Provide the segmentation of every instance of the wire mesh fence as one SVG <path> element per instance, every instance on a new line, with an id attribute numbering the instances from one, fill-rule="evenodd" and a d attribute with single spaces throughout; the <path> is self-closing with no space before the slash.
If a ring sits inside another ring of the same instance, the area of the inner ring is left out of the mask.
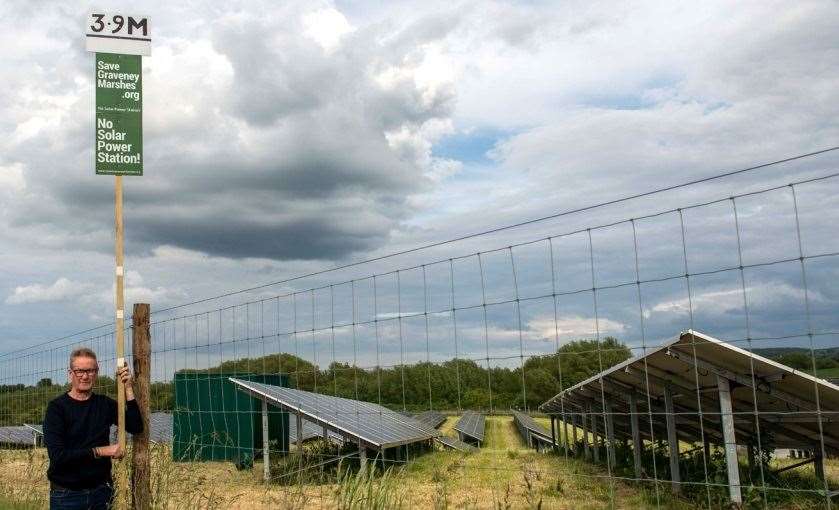
<path id="1" fill-rule="evenodd" d="M 222 462 L 235 463 L 255 485 L 264 473 L 271 483 L 263 497 L 330 506 L 366 483 L 409 506 L 562 506 L 574 500 L 642 507 L 693 505 L 714 508 L 741 501 L 759 507 L 832 507 L 839 478 L 839 318 L 837 311 L 839 175 L 835 173 L 722 198 L 702 199 L 677 207 L 464 252 L 456 242 L 439 257 L 416 252 L 404 266 L 385 259 L 356 268 L 350 277 L 326 271 L 304 280 L 166 309 L 152 314 L 151 404 L 168 458 L 198 471 Z M 40 448 L 37 428 L 49 400 L 64 392 L 70 351 L 83 344 L 97 352 L 101 369 L 95 391 L 113 396 L 114 337 L 109 325 L 58 341 L 0 355 L 0 443 L 4 449 Z M 470 411 L 486 416 L 477 452 L 452 450 L 435 436 L 455 438 L 457 421 Z M 363 465 L 406 469 L 368 479 L 346 473 L 343 468 Z M 447 419 L 437 426 L 413 420 L 423 411 L 440 411 Z M 708 350 L 718 340 L 729 349 L 722 354 Z M 131 352 L 132 329 L 126 328 L 127 352 Z"/>

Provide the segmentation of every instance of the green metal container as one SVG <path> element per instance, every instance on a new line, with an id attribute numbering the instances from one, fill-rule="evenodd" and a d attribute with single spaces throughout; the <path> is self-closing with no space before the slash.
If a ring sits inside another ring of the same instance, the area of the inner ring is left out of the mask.
<path id="1" fill-rule="evenodd" d="M 244 468 L 252 465 L 255 450 L 262 450 L 262 402 L 239 390 L 229 381 L 230 377 L 284 387 L 288 387 L 288 376 L 280 374 L 202 373 L 182 372 L 175 374 L 175 405 L 173 421 L 173 437 L 172 452 L 174 461 L 233 461 Z M 288 413 L 268 405 L 270 450 L 288 452 Z"/>

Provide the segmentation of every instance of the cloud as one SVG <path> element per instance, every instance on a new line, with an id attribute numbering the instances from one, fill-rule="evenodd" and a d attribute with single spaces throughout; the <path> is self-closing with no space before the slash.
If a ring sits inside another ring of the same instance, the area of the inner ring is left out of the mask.
<path id="1" fill-rule="evenodd" d="M 606 318 L 595 319 L 577 316 L 559 317 L 555 322 L 553 318 L 540 317 L 534 319 L 528 323 L 528 332 L 533 338 L 554 340 L 558 333 L 559 338 L 567 340 L 574 339 L 595 338 L 598 333 L 601 337 L 612 335 L 620 335 L 626 331 L 626 325 L 614 320 Z"/>
<path id="2" fill-rule="evenodd" d="M 748 301 L 744 302 L 743 290 L 739 288 L 702 292 L 694 295 L 690 301 L 686 298 L 662 301 L 645 310 L 643 314 L 647 317 L 656 312 L 671 313 L 687 313 L 691 310 L 711 315 L 722 315 L 733 311 L 742 312 L 747 303 L 750 307 L 764 309 L 777 307 L 790 303 L 804 303 L 805 295 L 803 288 L 793 286 L 784 282 L 768 282 L 763 284 L 751 285 L 745 288 Z M 821 303 L 826 301 L 825 297 L 817 291 L 810 289 L 805 297 L 812 303 Z"/>
<path id="3" fill-rule="evenodd" d="M 158 39 L 153 57 L 144 60 L 145 176 L 126 181 L 127 242 L 130 250 L 147 253 L 163 245 L 237 259 L 246 258 L 334 260 L 381 247 L 415 208 L 410 198 L 458 171 L 457 163 L 430 157 L 432 144 L 447 128 L 453 105 L 452 76 L 435 77 L 445 69 L 443 54 L 429 43 L 446 32 L 417 35 L 414 44 L 378 45 L 377 38 L 392 27 L 354 29 L 336 8 L 311 9 L 302 3 L 273 7 L 275 14 L 222 13 L 195 37 Z M 107 252 L 111 248 L 94 233 L 111 231 L 112 193 L 107 179 L 90 175 L 89 108 L 91 74 L 85 69 L 91 55 L 74 52 L 71 62 L 42 58 L 37 48 L 23 66 L 41 66 L 50 74 L 75 74 L 59 96 L 50 83 L 34 83 L 7 97 L 7 106 L 30 97 L 29 111 L 21 111 L 15 129 L 26 135 L 8 138 L 3 148 L 32 167 L 44 170 L 25 174 L 29 195 L 18 194 L 7 217 L 16 227 L 49 229 L 54 242 L 83 242 L 86 249 Z M 389 68 L 398 77 L 384 85 L 378 77 Z M 393 143 L 390 133 L 409 133 L 405 142 Z M 59 216 L 66 218 L 64 228 L 55 228 Z"/>
<path id="4" fill-rule="evenodd" d="M 747 5 L 734 11 L 723 1 L 689 8 L 659 1 L 619 7 L 608 3 L 570 1 L 561 6 L 505 2 L 349 4 L 287 2 L 238 7 L 153 1 L 143 5 L 155 24 L 154 56 L 144 60 L 145 177 L 125 179 L 127 264 L 144 276 L 133 298 L 174 304 L 492 228 L 830 145 L 838 138 L 836 9 L 828 2 Z M 12 49 L 0 70 L 0 247 L 0 293 L 13 299 L 20 274 L 39 282 L 90 282 L 91 298 L 69 298 L 49 307 L 55 314 L 109 317 L 112 306 L 113 180 L 92 173 L 92 56 L 84 51 L 79 31 L 65 21 L 85 18 L 84 8 L 57 3 L 47 10 L 12 1 L 0 19 L 0 43 Z M 833 171 L 838 157 L 827 155 L 725 180 L 422 251 L 360 267 L 263 289 L 257 297 L 343 281 L 504 246 Z M 593 259 L 595 286 L 634 282 L 634 249 L 629 225 L 594 231 L 591 258 L 583 235 L 555 242 L 558 293 L 590 288 Z M 744 264 L 799 257 L 789 189 L 738 201 Z M 690 273 L 737 265 L 737 241 L 729 202 L 719 207 L 685 211 Z M 835 180 L 797 188 L 804 254 L 839 251 L 832 227 L 839 219 Z M 683 273 L 678 214 L 637 222 L 641 280 Z M 679 280 L 644 285 L 647 337 L 662 338 L 687 325 Z M 627 287 L 597 292 L 601 332 L 633 340 L 639 333 L 637 296 Z M 791 320 L 782 304 L 796 300 L 795 266 L 768 288 L 748 282 L 754 313 L 773 314 L 772 335 Z M 810 289 L 823 298 L 812 307 L 814 329 L 835 330 L 835 292 L 829 287 L 832 258 L 807 261 Z M 710 322 L 724 332 L 736 330 L 738 294 L 714 282 L 694 290 L 700 309 L 729 318 Z M 479 280 L 458 273 L 450 283 L 445 263 L 427 270 L 435 305 L 463 293 L 480 304 Z M 561 333 L 568 338 L 595 335 L 589 295 L 563 297 Z M 554 318 L 534 301 L 524 304 L 525 341 L 550 349 Z M 515 249 L 521 297 L 549 292 L 542 262 Z M 39 336 L 22 317 L 40 317 L 44 310 L 35 302 L 10 306 L 0 307 L 0 321 L 9 337 Z M 516 321 L 490 315 L 493 336 L 518 350 Z M 256 297 L 248 293 L 190 308 L 197 313 Z M 422 310 L 419 287 L 403 287 L 412 293 L 402 310 Z M 458 325 L 482 338 L 481 324 L 458 314 Z M 336 308 L 351 309 L 349 292 L 336 296 Z M 500 265 L 486 267 L 489 282 L 508 269 Z M 763 304 L 761 293 L 780 300 Z M 438 338 L 434 351 L 450 346 Z"/>
<path id="5" fill-rule="evenodd" d="M 35 284 L 15 287 L 13 294 L 9 296 L 5 299 L 5 303 L 13 305 L 52 302 L 68 301 L 73 298 L 76 298 L 85 294 L 91 290 L 91 285 L 72 281 L 66 278 L 61 277 L 52 284 L 47 286 L 39 284 Z"/>
<path id="6" fill-rule="evenodd" d="M 0 165 L 0 192 L 3 192 L 12 194 L 22 192 L 26 186 L 26 182 L 24 176 L 24 165 L 18 161 L 9 165 Z"/>
<path id="7" fill-rule="evenodd" d="M 317 42 L 327 52 L 332 52 L 339 46 L 342 38 L 348 33 L 354 30 L 344 15 L 339 11 L 333 8 L 324 8 L 303 15 L 304 34 Z"/>

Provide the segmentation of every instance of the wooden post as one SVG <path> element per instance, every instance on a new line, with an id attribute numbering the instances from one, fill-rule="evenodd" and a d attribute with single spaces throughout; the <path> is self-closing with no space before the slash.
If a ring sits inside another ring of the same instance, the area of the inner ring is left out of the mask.
<path id="1" fill-rule="evenodd" d="M 640 434 L 637 401 L 637 394 L 633 391 L 630 395 L 630 399 L 629 403 L 630 407 L 630 417 L 633 446 L 633 456 L 635 477 L 639 480 L 642 476 L 642 461 L 641 457 L 643 446 Z"/>
<path id="2" fill-rule="evenodd" d="M 615 438 L 614 433 L 614 418 L 612 413 L 613 411 L 611 400 L 607 398 L 604 402 L 605 407 L 606 419 L 605 428 L 606 426 L 607 454 L 607 463 L 610 468 L 614 468 L 616 465 Z"/>
<path id="3" fill-rule="evenodd" d="M 671 477 L 671 489 L 674 494 L 678 494 L 680 490 L 679 449 L 678 439 L 676 429 L 672 391 L 669 386 L 664 386 L 665 413 L 668 440 Z"/>
<path id="4" fill-rule="evenodd" d="M 551 426 L 552 448 L 555 452 L 557 448 L 556 429 L 556 418 L 554 415 L 550 415 Z"/>
<path id="5" fill-rule="evenodd" d="M 270 482 L 270 460 L 269 437 L 269 428 L 268 405 L 266 400 L 262 400 L 262 435 L 263 457 L 263 479 L 266 484 Z"/>
<path id="6" fill-rule="evenodd" d="M 124 339 L 124 262 L 123 255 L 124 237 L 122 176 L 118 174 L 115 178 L 115 269 L 116 284 L 115 307 L 116 311 L 115 328 L 117 368 L 125 365 Z M 117 379 L 117 387 L 118 421 L 117 440 L 119 445 L 124 449 L 126 445 L 125 418 L 125 396 L 124 385 Z"/>
<path id="7" fill-rule="evenodd" d="M 739 473 L 739 467 L 736 448 L 736 443 L 733 412 L 729 380 L 723 377 L 718 375 L 717 378 L 724 443 L 726 459 L 729 489 L 731 502 L 740 505 L 742 502 Z"/>
<path id="8" fill-rule="evenodd" d="M 133 341 L 132 345 L 135 399 L 139 407 L 143 425 L 142 433 L 132 435 L 133 449 L 131 479 L 133 507 L 136 510 L 147 510 L 151 509 L 150 492 L 150 455 L 149 446 L 150 424 L 150 399 L 151 345 L 149 322 L 150 304 L 135 303 L 133 309 Z"/>

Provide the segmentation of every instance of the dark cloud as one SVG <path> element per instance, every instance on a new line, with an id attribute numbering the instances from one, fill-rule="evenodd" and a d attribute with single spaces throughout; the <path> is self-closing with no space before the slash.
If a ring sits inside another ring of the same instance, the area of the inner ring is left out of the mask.
<path id="1" fill-rule="evenodd" d="M 160 43 L 146 65 L 145 88 L 146 99 L 145 176 L 126 179 L 125 197 L 132 244 L 145 253 L 163 244 L 225 257 L 262 257 L 278 259 L 339 259 L 356 252 L 379 248 L 411 210 L 407 198 L 430 187 L 419 153 L 393 147 L 386 138 L 389 129 L 418 129 L 428 120 L 450 115 L 454 97 L 451 90 L 425 95 L 412 78 L 413 68 L 422 58 L 422 50 L 407 44 L 377 47 L 375 29 L 348 37 L 336 51 L 328 52 L 304 34 L 300 20 L 305 8 L 292 5 L 276 9 L 276 16 L 222 15 L 207 24 L 211 46 L 185 42 Z M 71 114 L 60 118 L 55 129 L 41 130 L 47 135 L 20 141 L 14 157 L 27 161 L 28 195 L 21 198 L 9 218 L 16 227 L 64 224 L 58 235 L 85 234 L 88 249 L 108 251 L 88 234 L 111 231 L 112 179 L 90 175 L 90 99 L 74 101 Z M 74 85 L 65 87 L 79 95 L 92 94 L 89 73 L 78 73 L 78 61 L 38 60 L 46 73 L 61 75 L 61 69 L 73 68 Z M 396 82 L 383 85 L 376 80 L 379 60 L 405 66 Z M 446 35 L 446 28 L 421 35 L 423 41 Z M 38 90 L 47 95 L 55 92 L 50 86 Z M 158 125 L 160 119 L 171 121 L 167 128 Z"/>

